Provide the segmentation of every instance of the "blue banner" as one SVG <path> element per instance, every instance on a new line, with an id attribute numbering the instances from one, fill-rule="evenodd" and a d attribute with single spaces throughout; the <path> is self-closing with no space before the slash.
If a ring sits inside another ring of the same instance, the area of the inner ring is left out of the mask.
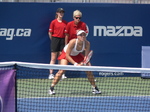
<path id="1" fill-rule="evenodd" d="M 144 4 L 117 4 L 83 3 L 35 3 L 0 3 L 0 61 L 15 61 L 30 62 L 45 63 L 49 63 L 50 59 L 50 40 L 48 36 L 48 31 L 50 22 L 55 18 L 55 13 L 57 8 L 63 7 L 65 11 L 64 19 L 69 22 L 73 20 L 73 11 L 77 9 L 81 11 L 83 14 L 81 21 L 85 22 L 88 26 L 89 32 L 87 39 L 91 42 L 91 49 L 95 52 L 91 61 L 92 65 L 99 66 L 110 66 L 133 67 L 141 67 L 141 52 L 142 46 L 150 46 L 149 30 L 150 22 L 149 24 L 150 16 L 150 5 Z"/>

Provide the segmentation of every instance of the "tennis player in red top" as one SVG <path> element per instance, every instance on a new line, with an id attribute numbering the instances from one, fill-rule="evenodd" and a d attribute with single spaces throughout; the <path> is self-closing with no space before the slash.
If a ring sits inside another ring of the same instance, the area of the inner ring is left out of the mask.
<path id="1" fill-rule="evenodd" d="M 51 42 L 51 59 L 50 64 L 55 64 L 57 58 L 60 54 L 65 45 L 65 30 L 67 23 L 64 19 L 63 21 L 64 12 L 65 12 L 63 8 L 58 8 L 56 12 L 56 19 L 55 19 L 50 23 L 49 32 L 49 34 L 48 32 Z M 53 71 L 52 69 L 50 70 L 49 79 L 53 79 L 54 78 Z M 65 75 L 66 74 L 63 74 L 62 79 L 67 78 Z"/>
<path id="2" fill-rule="evenodd" d="M 73 18 L 74 20 L 68 23 L 65 31 L 66 35 L 65 40 L 65 44 L 66 44 L 72 39 L 77 38 L 77 37 L 76 33 L 80 30 L 84 30 L 87 34 L 88 32 L 88 31 L 85 23 L 81 21 L 82 16 L 82 12 L 78 11 L 80 10 L 75 10 L 73 13 Z"/>
<path id="3" fill-rule="evenodd" d="M 82 53 L 85 49 L 85 56 L 87 56 L 90 50 L 90 42 L 86 40 L 86 32 L 83 30 L 79 30 L 76 35 L 77 35 L 77 38 L 70 40 L 69 42 L 64 48 L 61 54 L 58 58 L 59 61 L 60 59 L 60 64 L 63 65 L 68 65 L 69 62 L 75 66 L 82 66 L 83 64 L 84 57 Z M 52 82 L 49 92 L 49 94 L 53 95 L 55 94 L 54 87 L 57 83 L 58 83 L 62 76 L 65 71 L 66 70 L 59 70 L 56 74 Z M 95 94 L 99 94 L 102 92 L 100 91 L 99 91 L 96 85 L 94 80 L 94 76 L 92 72 L 90 71 L 86 71 L 87 75 L 87 77 L 89 81 L 92 86 L 93 90 L 92 93 Z M 89 62 L 88 61 L 87 66 L 91 66 L 91 63 Z"/>

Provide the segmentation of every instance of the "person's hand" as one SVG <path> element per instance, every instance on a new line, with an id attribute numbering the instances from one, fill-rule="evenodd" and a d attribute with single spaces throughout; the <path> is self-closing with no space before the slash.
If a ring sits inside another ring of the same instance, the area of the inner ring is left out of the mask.
<path id="1" fill-rule="evenodd" d="M 81 61 L 80 66 L 86 66 L 86 64 L 82 62 Z"/>

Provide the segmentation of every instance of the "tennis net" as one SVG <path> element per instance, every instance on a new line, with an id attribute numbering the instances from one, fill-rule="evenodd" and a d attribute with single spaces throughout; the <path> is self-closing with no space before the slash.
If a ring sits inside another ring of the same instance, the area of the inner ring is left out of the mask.
<path id="1" fill-rule="evenodd" d="M 53 64 L 55 65 L 35 63 L 13 62 L 4 62 L 0 64 L 0 70 L 12 69 L 16 69 L 16 111 L 19 112 L 100 112 L 98 111 L 105 112 L 149 112 L 150 108 L 150 80 L 141 78 L 141 73 L 150 73 L 150 68 L 135 68 L 117 67 L 113 67 L 91 66 L 90 67 L 84 66 L 60 65 Z M 53 69 L 55 74 L 59 70 L 66 70 L 65 75 L 66 73 L 67 79 L 62 80 L 62 78 L 57 85 L 56 84 L 55 89 L 56 95 L 49 95 L 49 90 L 53 80 L 48 79 L 49 73 L 49 69 Z M 88 80 L 84 71 L 92 71 L 94 75 L 95 79 L 94 81 L 101 92 L 101 94 L 92 94 L 92 87 Z"/>

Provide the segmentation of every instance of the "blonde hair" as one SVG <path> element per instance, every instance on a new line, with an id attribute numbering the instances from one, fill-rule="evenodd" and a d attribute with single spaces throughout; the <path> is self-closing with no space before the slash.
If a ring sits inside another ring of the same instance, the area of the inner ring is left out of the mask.
<path id="1" fill-rule="evenodd" d="M 73 13 L 73 17 L 78 16 L 82 17 L 82 12 L 79 10 L 75 10 Z"/>

